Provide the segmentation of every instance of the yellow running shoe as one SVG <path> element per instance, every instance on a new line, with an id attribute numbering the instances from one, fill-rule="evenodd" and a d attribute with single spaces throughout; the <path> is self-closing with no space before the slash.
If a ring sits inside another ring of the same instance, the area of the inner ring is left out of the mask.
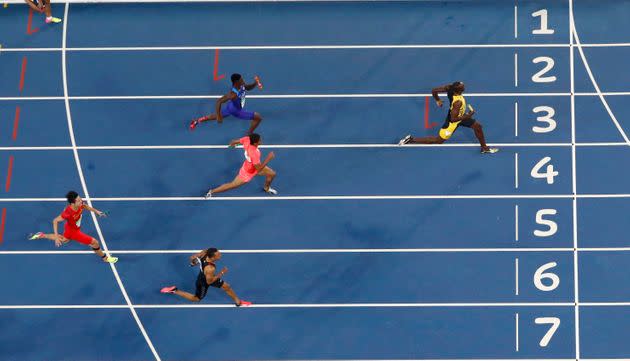
<path id="1" fill-rule="evenodd" d="M 114 264 L 118 261 L 118 257 L 113 257 L 109 256 L 105 258 L 105 262 Z"/>
<path id="2" fill-rule="evenodd" d="M 30 240 L 34 240 L 44 238 L 44 233 L 42 232 L 36 232 L 38 233 L 33 233 L 28 235 L 28 239 Z"/>

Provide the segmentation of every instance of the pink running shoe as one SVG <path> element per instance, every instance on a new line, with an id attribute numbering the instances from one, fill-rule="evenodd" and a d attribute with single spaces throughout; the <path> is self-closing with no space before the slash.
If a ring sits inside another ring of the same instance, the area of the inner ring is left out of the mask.
<path id="1" fill-rule="evenodd" d="M 238 307 L 247 307 L 252 305 L 252 303 L 244 300 L 242 300 L 241 299 L 240 304 L 235 305 Z"/>
<path id="2" fill-rule="evenodd" d="M 190 124 L 189 127 L 191 131 L 194 130 L 199 123 L 198 119 L 193 119 Z"/>
<path id="3" fill-rule="evenodd" d="M 55 23 L 59 23 L 63 20 L 62 19 L 54 17 L 46 17 L 45 22 L 48 24 Z"/>
<path id="4" fill-rule="evenodd" d="M 163 293 L 174 293 L 177 289 L 177 287 L 175 286 L 170 286 L 162 288 L 160 292 Z"/>

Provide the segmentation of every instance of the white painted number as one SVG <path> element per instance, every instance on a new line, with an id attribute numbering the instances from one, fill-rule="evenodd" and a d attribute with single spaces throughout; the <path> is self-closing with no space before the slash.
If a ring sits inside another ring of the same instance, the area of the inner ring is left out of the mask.
<path id="1" fill-rule="evenodd" d="M 538 268 L 535 273 L 533 278 L 534 284 L 539 290 L 546 292 L 552 291 L 556 289 L 559 285 L 560 281 L 559 277 L 555 274 L 550 272 L 545 273 L 546 270 L 553 268 L 557 266 L 557 262 L 550 262 Z M 541 281 L 544 279 L 549 280 L 551 284 L 546 285 Z"/>
<path id="2" fill-rule="evenodd" d="M 532 76 L 532 81 L 536 83 L 547 83 L 554 82 L 558 79 L 554 76 L 543 76 L 553 68 L 555 64 L 554 60 L 552 58 L 543 56 L 532 59 L 532 63 L 537 64 L 542 62 L 546 63 L 545 67 L 538 72 Z"/>
<path id="3" fill-rule="evenodd" d="M 546 9 L 542 9 L 533 13 L 532 12 L 532 17 L 537 18 L 535 17 L 540 17 L 540 26 L 539 28 L 532 31 L 532 34 L 540 35 L 540 34 L 544 35 L 553 34 L 554 30 L 548 28 L 548 13 Z"/>
<path id="4" fill-rule="evenodd" d="M 547 230 L 534 230 L 534 235 L 538 237 L 548 237 L 553 235 L 557 232 L 558 228 L 557 223 L 553 221 L 548 219 L 544 219 L 543 216 L 548 215 L 556 215 L 558 210 L 552 209 L 542 209 L 536 212 L 536 223 L 542 225 L 549 227 Z"/>
<path id="5" fill-rule="evenodd" d="M 551 326 L 550 328 L 543 337 L 539 343 L 540 347 L 546 347 L 549 343 L 551 339 L 559 327 L 560 325 L 560 319 L 556 317 L 540 317 L 535 319 L 535 324 L 550 324 Z"/>
<path id="6" fill-rule="evenodd" d="M 534 133 L 548 133 L 554 130 L 557 125 L 556 121 L 552 118 L 555 114 L 555 110 L 551 107 L 547 106 L 538 106 L 533 109 L 533 113 L 539 113 L 544 112 L 547 114 L 536 117 L 537 122 L 543 122 L 549 125 L 545 127 L 533 126 L 532 129 Z"/>
<path id="7" fill-rule="evenodd" d="M 558 171 L 554 171 L 554 168 L 552 164 L 548 164 L 544 173 L 540 172 L 543 166 L 550 162 L 551 158 L 547 156 L 540 160 L 532 169 L 530 174 L 533 178 L 546 179 L 548 184 L 554 184 L 554 177 L 560 173 Z"/>

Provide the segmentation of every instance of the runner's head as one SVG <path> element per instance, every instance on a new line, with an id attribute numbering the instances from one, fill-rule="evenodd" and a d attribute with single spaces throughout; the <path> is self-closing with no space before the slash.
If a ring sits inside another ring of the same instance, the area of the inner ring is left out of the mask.
<path id="1" fill-rule="evenodd" d="M 256 133 L 253 133 L 249 135 L 250 143 L 251 144 L 255 146 L 257 146 L 260 144 L 261 140 L 261 139 L 260 135 Z"/>
<path id="2" fill-rule="evenodd" d="M 235 73 L 231 75 L 231 80 L 233 84 L 233 86 L 238 87 L 244 85 L 244 81 L 241 75 L 242 74 Z"/>
<path id="3" fill-rule="evenodd" d="M 74 191 L 70 191 L 66 194 L 66 198 L 69 204 L 73 204 L 78 206 L 78 205 L 82 204 L 82 200 L 78 193 Z"/>
<path id="4" fill-rule="evenodd" d="M 457 82 L 452 83 L 451 87 L 452 87 L 454 93 L 461 94 L 465 91 L 465 88 L 464 83 L 460 81 L 455 81 Z"/>
<path id="5" fill-rule="evenodd" d="M 221 254 L 219 250 L 216 248 L 208 248 L 206 251 L 206 258 L 207 258 L 211 260 L 217 260 L 221 258 Z"/>

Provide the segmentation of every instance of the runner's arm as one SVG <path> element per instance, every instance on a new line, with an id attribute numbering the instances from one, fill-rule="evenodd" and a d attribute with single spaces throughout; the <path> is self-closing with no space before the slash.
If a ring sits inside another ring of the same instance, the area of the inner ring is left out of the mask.
<path id="1" fill-rule="evenodd" d="M 87 210 L 91 212 L 93 212 L 100 216 L 104 215 L 103 214 L 101 211 L 89 206 L 90 205 L 84 204 L 83 207 Z"/>
<path id="2" fill-rule="evenodd" d="M 58 225 L 59 223 L 64 221 L 64 220 L 61 215 L 60 215 L 53 219 L 53 231 L 55 236 L 57 237 L 59 236 L 58 231 Z"/>
<path id="3" fill-rule="evenodd" d="M 198 259 L 202 259 L 204 256 L 205 258 L 206 250 L 203 250 L 199 252 L 190 256 L 190 263 L 192 265 L 190 266 L 195 265 L 198 263 Z"/>
<path id="4" fill-rule="evenodd" d="M 450 113 L 450 122 L 456 122 L 470 119 L 474 115 L 475 111 L 471 111 L 468 113 L 466 113 L 461 116 L 458 116 L 461 106 L 462 108 L 462 104 L 460 101 L 456 101 L 453 105 L 452 109 Z"/>
<path id="5" fill-rule="evenodd" d="M 257 87 L 257 82 L 254 81 L 253 83 L 249 84 L 245 84 L 245 89 L 248 91 L 252 90 Z"/>
<path id="6" fill-rule="evenodd" d="M 266 167 L 269 162 L 276 157 L 274 152 L 270 152 L 267 156 L 265 160 L 261 163 L 254 165 L 255 169 L 256 167 L 257 172 L 259 172 Z"/>
<path id="7" fill-rule="evenodd" d="M 442 106 L 443 103 L 439 96 L 439 93 L 442 92 L 447 92 L 450 86 L 449 85 L 446 85 L 438 87 L 432 89 L 432 95 L 438 105 L 438 106 Z"/>
<path id="8" fill-rule="evenodd" d="M 206 267 L 204 270 L 204 276 L 205 274 L 207 284 L 211 284 L 213 283 L 220 278 L 227 272 L 227 268 L 224 267 L 215 277 L 214 273 L 215 269 L 214 267 Z"/>

